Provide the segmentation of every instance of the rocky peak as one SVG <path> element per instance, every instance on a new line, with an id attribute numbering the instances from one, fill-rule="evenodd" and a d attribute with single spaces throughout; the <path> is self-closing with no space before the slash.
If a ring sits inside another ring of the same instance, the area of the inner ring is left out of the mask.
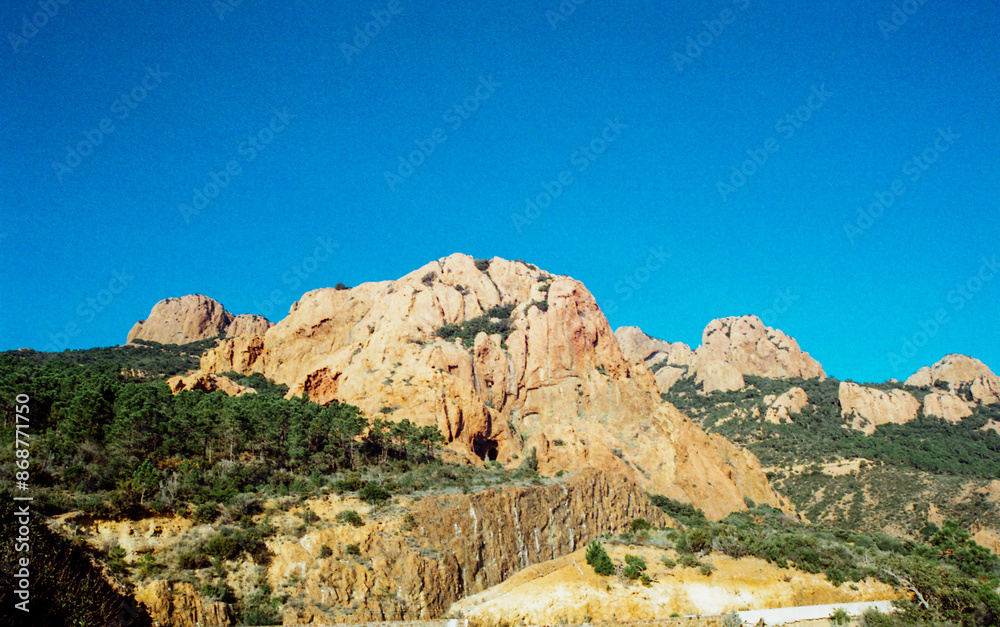
<path id="1" fill-rule="evenodd" d="M 796 341 L 779 330 L 768 327 L 756 315 L 729 317 L 714 320 L 707 325 L 702 334 L 702 344 L 695 352 L 698 362 L 722 361 L 730 364 L 742 375 L 749 375 L 778 378 L 795 377 L 826 379 L 826 375 L 821 365 L 806 352 L 802 351 Z"/>
<path id="2" fill-rule="evenodd" d="M 597 302 L 583 284 L 569 277 L 551 275 L 528 263 L 495 258 L 485 261 L 457 253 L 430 263 L 394 281 L 366 283 L 347 290 L 328 288 L 310 291 L 291 307 L 289 315 L 261 335 L 224 340 L 202 359 L 202 371 L 257 373 L 290 386 L 290 396 L 304 393 L 321 404 L 335 399 L 359 406 L 367 414 L 439 427 L 454 451 L 474 463 L 495 460 L 512 467 L 533 454 L 543 474 L 585 466 L 622 473 L 649 489 L 696 503 L 713 517 L 744 508 L 743 497 L 779 505 L 754 458 L 709 437 L 661 398 L 650 370 L 634 366 L 625 356 Z M 445 324 L 455 333 L 446 339 L 437 334 Z"/>
<path id="3" fill-rule="evenodd" d="M 249 314 L 241 314 L 236 316 L 226 330 L 226 337 L 231 338 L 239 336 L 246 336 L 263 335 L 274 324 L 262 316 Z"/>
<path id="4" fill-rule="evenodd" d="M 1000 379 L 980 360 L 965 355 L 949 354 L 932 366 L 921 368 L 904 382 L 908 385 L 923 387 L 943 387 L 955 393 L 967 391 L 976 402 L 983 404 L 1000 403 Z"/>
<path id="5" fill-rule="evenodd" d="M 875 432 L 876 427 L 882 424 L 904 424 L 916 418 L 921 404 L 911 393 L 901 390 L 884 391 L 846 381 L 839 384 L 839 398 L 843 416 L 851 420 L 850 427 L 870 435 Z"/>
<path id="6" fill-rule="evenodd" d="M 273 324 L 261 316 L 244 314 L 236 316 L 226 310 L 218 301 L 200 294 L 194 294 L 173 298 L 167 298 L 155 304 L 148 318 L 135 323 L 126 338 L 129 343 L 139 340 L 151 341 L 166 344 L 183 344 L 217 337 L 224 334 L 228 337 L 261 335 Z"/>

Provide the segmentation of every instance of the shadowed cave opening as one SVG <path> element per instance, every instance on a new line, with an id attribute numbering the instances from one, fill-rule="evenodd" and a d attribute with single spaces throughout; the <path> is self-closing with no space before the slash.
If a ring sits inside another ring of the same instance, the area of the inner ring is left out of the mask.
<path id="1" fill-rule="evenodd" d="M 473 450 L 474 454 L 484 461 L 493 461 L 497 459 L 498 455 L 498 444 L 496 440 L 477 435 L 473 440 Z"/>

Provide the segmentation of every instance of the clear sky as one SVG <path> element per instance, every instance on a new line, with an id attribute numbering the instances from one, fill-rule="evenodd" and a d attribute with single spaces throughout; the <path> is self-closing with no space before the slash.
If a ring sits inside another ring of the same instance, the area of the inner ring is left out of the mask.
<path id="1" fill-rule="evenodd" d="M 871 382 L 903 377 L 951 352 L 971 354 L 1000 371 L 1000 237 L 1000 64 L 1000 11 L 988 0 L 812 3 L 771 0 L 718 0 L 690 3 L 529 0 L 522 2 L 430 3 L 407 0 L 348 2 L 7 0 L 0 5 L 0 184 L 0 245 L 5 289 L 0 311 L 0 348 L 82 348 L 123 343 L 129 328 L 164 297 L 203 292 L 237 313 L 261 313 L 277 321 L 306 289 L 395 278 L 452 252 L 520 259 L 585 282 L 616 327 L 635 324 L 654 336 L 695 346 L 711 318 L 754 313 L 794 337 L 837 378 Z"/>

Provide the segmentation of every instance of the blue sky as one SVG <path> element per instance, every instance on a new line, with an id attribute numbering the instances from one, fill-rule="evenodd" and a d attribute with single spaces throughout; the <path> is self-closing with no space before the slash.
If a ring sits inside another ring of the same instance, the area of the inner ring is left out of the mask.
<path id="1" fill-rule="evenodd" d="M 1000 15 L 989 2 L 848 2 L 826 7 L 787 1 L 725 0 L 666 7 L 657 2 L 537 1 L 438 6 L 406 0 L 333 3 L 204 0 L 190 3 L 9 0 L 0 9 L 1 44 L 0 243 L 6 288 L 0 311 L 0 348 L 82 348 L 117 344 L 160 298 L 206 293 L 235 313 L 259 313 L 278 320 L 307 289 L 395 278 L 452 252 L 525 260 L 584 281 L 615 326 L 637 325 L 656 337 L 698 345 L 703 327 L 714 317 L 754 313 L 793 336 L 837 378 L 869 381 L 901 378 L 951 352 L 970 353 L 1000 371 L 1000 267 L 997 155 L 1000 151 Z"/>

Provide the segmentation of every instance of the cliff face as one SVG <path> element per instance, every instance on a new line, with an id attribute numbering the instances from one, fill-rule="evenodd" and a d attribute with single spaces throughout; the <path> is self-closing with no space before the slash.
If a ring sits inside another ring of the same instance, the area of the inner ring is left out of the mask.
<path id="1" fill-rule="evenodd" d="M 923 386 L 936 386 L 948 389 L 953 392 L 964 391 L 976 402 L 982 404 L 1000 403 L 1000 379 L 982 362 L 974 358 L 957 354 L 949 354 L 931 367 L 923 367 L 906 380 L 906 385 Z"/>
<path id="2" fill-rule="evenodd" d="M 321 605 L 336 607 L 338 623 L 439 618 L 456 600 L 498 584 L 522 569 L 575 551 L 600 534 L 623 531 L 634 518 L 643 518 L 658 526 L 672 524 L 669 518 L 653 505 L 638 486 L 621 476 L 585 469 L 566 482 L 536 487 L 504 487 L 474 494 L 428 497 L 406 505 L 413 517 L 409 525 L 399 518 L 383 519 L 359 529 L 320 529 L 299 540 L 274 543 L 275 558 L 270 569 L 270 579 L 276 587 L 294 572 L 301 581 L 286 608 L 285 623 L 326 622 L 330 617 Z M 338 546 L 343 540 L 359 544 L 361 557 L 352 560 L 336 553 L 328 559 L 317 558 L 321 545 Z"/>
<path id="3" fill-rule="evenodd" d="M 879 424 L 903 424 L 916 418 L 921 402 L 908 392 L 900 390 L 891 390 L 887 392 L 849 382 L 841 382 L 839 389 L 839 398 L 843 417 L 852 419 L 851 427 L 871 435 Z"/>
<path id="4" fill-rule="evenodd" d="M 249 315 L 235 316 L 229 312 L 218 302 L 204 295 L 196 294 L 173 298 L 168 298 L 156 303 L 147 319 L 136 322 L 126 338 L 129 343 L 138 340 L 151 341 L 166 344 L 183 344 L 217 337 L 224 333 L 228 337 L 256 335 L 265 332 L 272 324 L 261 316 Z"/>
<path id="5" fill-rule="evenodd" d="M 701 346 L 693 352 L 686 344 L 668 342 L 650 337 L 636 327 L 620 327 L 615 332 L 624 354 L 631 362 L 643 364 L 655 372 L 655 381 L 659 391 L 664 394 L 683 376 L 693 376 L 705 392 L 737 390 L 745 387 L 744 375 L 778 378 L 796 377 L 825 379 L 826 375 L 821 365 L 800 348 L 796 341 L 779 330 L 768 327 L 756 316 L 718 318 L 710 322 L 703 331 Z"/>
<path id="6" fill-rule="evenodd" d="M 257 373 L 290 386 L 290 396 L 304 393 L 321 404 L 336 399 L 360 406 L 370 416 L 385 410 L 389 419 L 438 426 L 458 453 L 475 463 L 491 460 L 513 464 L 534 448 L 543 475 L 585 467 L 621 472 L 649 490 L 694 503 L 716 518 L 744 508 L 743 497 L 780 506 L 753 458 L 707 436 L 671 406 L 660 401 L 656 381 L 647 369 L 628 362 L 595 299 L 578 280 L 548 274 L 528 264 L 495 258 L 482 271 L 470 256 L 456 254 L 429 264 L 397 280 L 364 284 L 348 290 L 324 289 L 309 292 L 293 305 L 288 316 L 262 334 L 227 339 L 202 359 L 202 371 Z M 467 323 L 498 305 L 512 305 L 508 337 L 479 333 L 470 347 L 435 336 L 442 325 Z"/>
<path id="7" fill-rule="evenodd" d="M 695 351 L 699 362 L 721 361 L 731 365 L 742 375 L 751 375 L 776 378 L 796 377 L 825 379 L 826 375 L 821 365 L 807 353 L 801 350 L 796 340 L 777 330 L 767 326 L 755 315 L 717 319 L 708 324 L 702 333 L 702 345 Z"/>

